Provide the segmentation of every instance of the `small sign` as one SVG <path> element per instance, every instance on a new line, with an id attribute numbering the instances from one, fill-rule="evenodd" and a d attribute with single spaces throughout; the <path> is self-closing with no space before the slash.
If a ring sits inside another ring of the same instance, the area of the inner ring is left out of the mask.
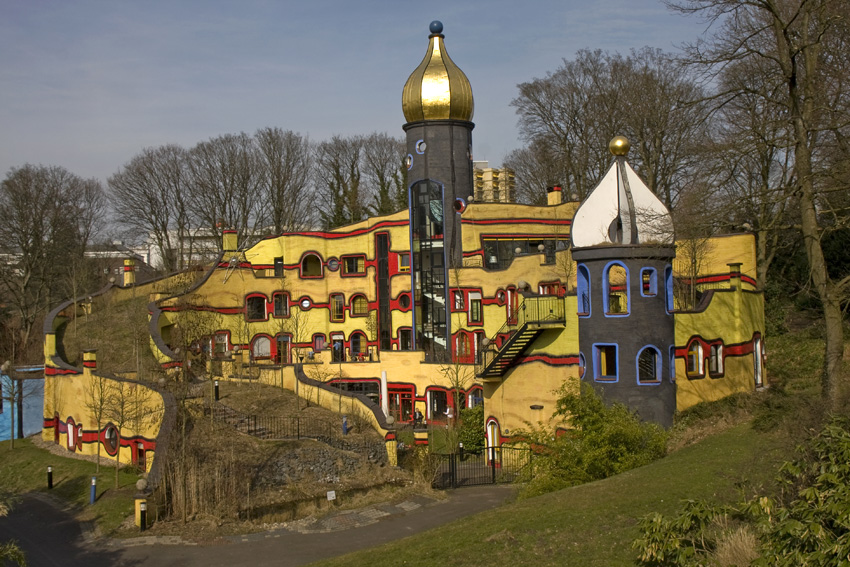
<path id="1" fill-rule="evenodd" d="M 334 491 L 328 491 L 327 494 L 327 500 L 330 501 L 334 501 L 336 498 L 336 492 Z"/>

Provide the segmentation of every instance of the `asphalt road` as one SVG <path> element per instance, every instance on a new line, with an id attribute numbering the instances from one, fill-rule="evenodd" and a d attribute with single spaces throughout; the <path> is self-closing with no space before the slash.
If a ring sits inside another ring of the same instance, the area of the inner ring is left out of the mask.
<path id="1" fill-rule="evenodd" d="M 403 538 L 503 504 L 513 495 L 513 488 L 504 486 L 484 486 L 458 489 L 450 492 L 448 499 L 401 514 L 393 514 L 368 525 L 325 533 L 301 533 L 282 529 L 262 534 L 253 534 L 240 540 L 206 545 L 165 545 L 157 543 L 143 544 L 103 538 L 85 540 L 85 531 L 69 512 L 37 495 L 24 495 L 7 518 L 0 518 L 0 541 L 16 539 L 24 550 L 31 567 L 54 566 L 153 566 L 162 567 L 177 566 L 230 567 L 243 565 L 260 566 L 299 566 Z"/>

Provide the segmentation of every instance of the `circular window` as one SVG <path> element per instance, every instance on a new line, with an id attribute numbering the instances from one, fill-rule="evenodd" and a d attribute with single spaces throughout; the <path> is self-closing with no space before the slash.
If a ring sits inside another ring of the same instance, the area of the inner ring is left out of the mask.
<path id="1" fill-rule="evenodd" d="M 330 271 L 337 271 L 339 267 L 339 261 L 335 258 L 330 258 L 327 263 L 327 266 Z"/>
<path id="2" fill-rule="evenodd" d="M 408 154 L 405 158 L 404 163 L 406 167 L 408 170 L 412 167 L 413 159 L 412 155 Z"/>
<path id="3" fill-rule="evenodd" d="M 310 299 L 305 297 L 301 299 L 300 304 L 302 309 L 309 309 L 311 306 L 311 301 Z"/>
<path id="4" fill-rule="evenodd" d="M 583 353 L 579 353 L 579 379 L 583 379 L 585 374 L 586 368 L 586 362 Z"/>
<path id="5" fill-rule="evenodd" d="M 108 425 L 104 433 L 104 446 L 108 454 L 115 456 L 118 448 L 118 435 L 117 430 L 113 425 Z"/>
<path id="6" fill-rule="evenodd" d="M 498 291 L 496 295 L 497 300 L 501 303 L 505 303 L 505 298 L 506 296 L 504 291 Z"/>
<path id="7" fill-rule="evenodd" d="M 399 304 L 401 308 L 406 309 L 410 307 L 411 301 L 410 296 L 407 294 L 402 294 L 399 298 Z"/>
<path id="8" fill-rule="evenodd" d="M 420 140 L 416 142 L 415 148 L 417 153 L 420 154 L 424 154 L 427 148 L 427 144 L 424 140 Z"/>
<path id="9" fill-rule="evenodd" d="M 453 205 L 455 211 L 458 213 L 463 213 L 467 205 L 465 200 L 461 198 L 456 198 Z"/>

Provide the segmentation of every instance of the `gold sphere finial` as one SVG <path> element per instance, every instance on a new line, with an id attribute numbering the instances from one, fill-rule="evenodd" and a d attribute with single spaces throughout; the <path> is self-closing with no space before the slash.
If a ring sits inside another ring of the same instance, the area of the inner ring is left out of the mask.
<path id="1" fill-rule="evenodd" d="M 622 136 L 616 136 L 610 141 L 609 146 L 609 151 L 615 156 L 623 156 L 627 155 L 630 149 L 630 143 L 626 137 Z"/>

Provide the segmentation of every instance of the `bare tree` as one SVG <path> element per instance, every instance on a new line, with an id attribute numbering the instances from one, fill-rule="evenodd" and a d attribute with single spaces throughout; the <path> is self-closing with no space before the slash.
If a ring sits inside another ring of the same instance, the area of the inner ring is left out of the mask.
<path id="1" fill-rule="evenodd" d="M 329 141 L 321 142 L 316 149 L 315 183 L 317 196 L 322 203 L 320 218 L 323 227 L 328 229 L 359 221 L 365 217 L 367 211 L 361 181 L 361 158 L 364 142 L 361 136 L 346 138 L 335 136 Z"/>
<path id="2" fill-rule="evenodd" d="M 370 212 L 375 215 L 385 215 L 407 208 L 407 170 L 403 163 L 406 151 L 405 142 L 399 139 L 393 138 L 384 133 L 374 133 L 363 140 L 362 169 L 366 184 L 371 195 Z M 398 195 L 405 194 L 404 202 L 400 204 Z"/>
<path id="3" fill-rule="evenodd" d="M 718 222 L 719 227 L 735 230 L 745 229 L 752 230 L 756 237 L 757 263 L 756 270 L 758 287 L 763 290 L 767 282 L 767 274 L 773 260 L 782 245 L 781 233 L 792 225 L 788 210 L 793 201 L 794 172 L 791 133 L 781 107 L 774 103 L 778 89 L 782 88 L 769 74 L 762 61 L 749 61 L 727 67 L 722 76 L 721 90 L 741 93 L 721 107 L 717 114 L 717 143 L 708 145 L 705 154 L 706 172 L 717 188 L 712 197 L 720 204 Z"/>
<path id="4" fill-rule="evenodd" d="M 259 190 L 263 181 L 253 138 L 244 133 L 223 135 L 198 144 L 189 153 L 189 166 L 193 188 L 190 201 L 195 215 L 206 230 L 219 237 L 224 228 L 232 228 L 246 237 L 258 234 L 267 221 L 266 203 L 262 202 L 263 192 Z"/>
<path id="5" fill-rule="evenodd" d="M 178 145 L 167 145 L 155 148 L 146 148 L 129 162 L 117 173 L 109 178 L 108 183 L 113 195 L 113 205 L 121 224 L 151 240 L 158 251 L 163 263 L 159 268 L 169 272 L 184 269 L 192 256 L 191 245 L 190 230 L 194 221 L 188 201 L 190 186 L 187 151 Z"/>
<path id="6" fill-rule="evenodd" d="M 620 134 L 630 137 L 633 150 L 632 163 L 651 189 L 671 208 L 675 205 L 678 189 L 691 175 L 698 148 L 705 131 L 705 105 L 694 101 L 702 98 L 699 86 L 673 58 L 657 50 L 644 48 L 626 56 L 595 51 L 583 50 L 546 77 L 518 85 L 519 95 L 512 103 L 520 117 L 520 129 L 528 151 L 541 154 L 532 160 L 522 154 L 514 155 L 511 165 L 517 169 L 521 185 L 533 180 L 540 186 L 539 173 L 546 179 L 544 186 L 558 184 L 570 195 L 583 199 L 601 178 L 612 161 L 605 142 Z M 545 164 L 543 172 L 535 173 L 523 164 Z"/>
<path id="7" fill-rule="evenodd" d="M 311 226 L 313 210 L 310 192 L 310 173 L 312 165 L 312 157 L 310 144 L 307 138 L 291 131 L 284 131 L 279 128 L 266 127 L 257 131 L 254 136 L 258 152 L 258 163 L 262 172 L 261 186 L 263 190 L 263 200 L 269 209 L 269 221 L 272 229 L 278 234 L 303 230 Z"/>
<path id="8" fill-rule="evenodd" d="M 25 165 L 11 170 L 0 188 L 0 212 L 5 220 L 0 225 L 0 255 L 5 261 L 5 266 L 0 271 L 0 292 L 14 308 L 19 321 L 18 345 L 25 347 L 29 342 L 33 325 L 54 299 L 67 297 L 69 291 L 68 272 L 64 267 L 70 259 L 81 258 L 103 216 L 104 204 L 102 189 L 96 180 L 84 180 L 59 167 Z"/>
<path id="9" fill-rule="evenodd" d="M 158 414 L 151 404 L 153 392 L 139 384 L 112 379 L 106 382 L 106 395 L 103 410 L 103 418 L 112 423 L 116 430 L 116 449 L 115 488 L 119 487 L 120 452 L 122 435 L 128 427 L 138 431 L 147 424 L 158 419 Z"/>
<path id="10" fill-rule="evenodd" d="M 510 152 L 506 158 L 504 165 L 514 170 L 517 187 L 517 202 L 539 206 L 547 204 L 547 187 L 560 186 L 565 178 L 557 147 L 550 144 L 543 138 L 531 139 L 528 146 Z"/>
<path id="11" fill-rule="evenodd" d="M 106 411 L 110 393 L 109 384 L 109 379 L 94 372 L 86 387 L 84 393 L 85 397 L 83 401 L 85 407 L 94 420 L 98 432 L 102 431 L 103 426 L 105 422 Z M 99 468 L 101 457 L 101 441 L 97 442 L 97 458 L 96 471 L 99 472 Z"/>
<path id="12" fill-rule="evenodd" d="M 850 76 L 850 62 L 845 54 L 850 50 L 850 6 L 842 0 L 684 0 L 670 3 L 674 9 L 687 14 L 697 14 L 707 19 L 715 33 L 687 47 L 689 61 L 701 68 L 709 79 L 714 79 L 730 65 L 752 61 L 754 65 L 763 65 L 781 88 L 771 90 L 771 102 L 781 107 L 790 132 L 796 181 L 792 189 L 799 208 L 799 220 L 809 266 L 809 276 L 822 305 L 825 330 L 825 353 L 822 377 L 822 395 L 834 406 L 840 402 L 846 380 L 842 365 L 844 335 L 841 299 L 850 282 L 850 276 L 836 281 L 830 275 L 822 244 L 825 232 L 837 221 L 843 222 L 847 215 L 832 207 L 832 197 L 840 194 L 828 181 L 823 168 L 830 163 L 824 152 L 829 148 L 841 148 L 850 115 L 850 103 L 846 96 L 846 82 Z M 746 84 L 718 93 L 717 105 L 753 90 Z"/>

